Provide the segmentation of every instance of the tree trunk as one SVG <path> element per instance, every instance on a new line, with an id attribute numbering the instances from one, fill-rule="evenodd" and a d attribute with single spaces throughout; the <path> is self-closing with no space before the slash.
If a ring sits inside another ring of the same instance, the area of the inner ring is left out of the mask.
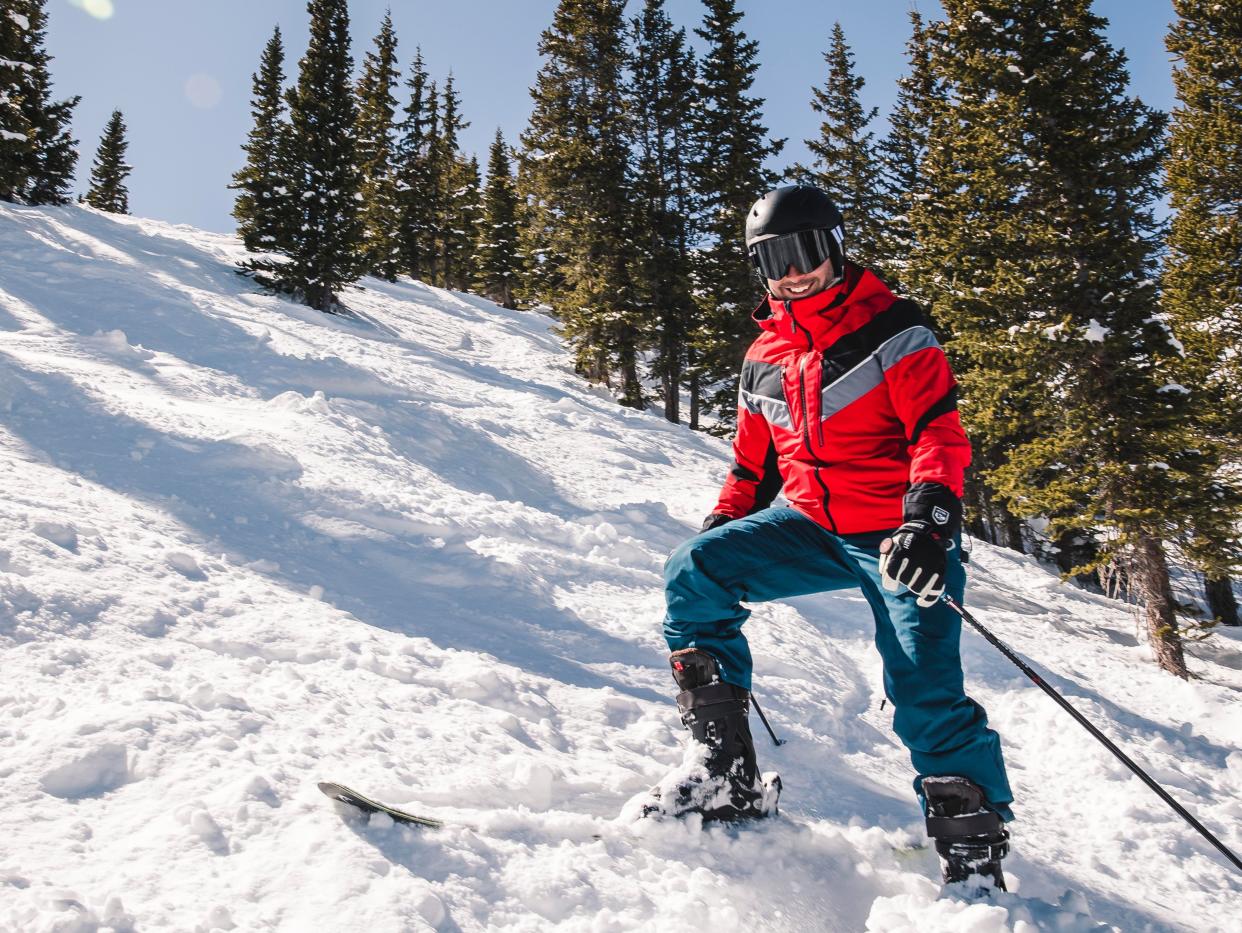
<path id="1" fill-rule="evenodd" d="M 1025 549 L 1022 532 L 1022 522 L 1002 505 L 993 504 L 993 508 L 1000 512 L 1002 526 L 1005 533 L 1005 546 L 1021 554 L 1025 554 Z"/>
<path id="2" fill-rule="evenodd" d="M 1216 576 L 1204 575 L 1204 589 L 1210 617 L 1218 621 L 1221 625 L 1237 626 L 1242 624 L 1239 617 L 1237 600 L 1233 593 L 1232 580 L 1229 576 Z"/>
<path id="3" fill-rule="evenodd" d="M 700 378 L 697 372 L 690 377 L 689 394 L 690 403 L 689 424 L 690 429 L 696 431 L 700 429 Z"/>
<path id="4" fill-rule="evenodd" d="M 642 385 L 637 373 L 636 354 L 632 349 L 624 349 L 620 355 L 622 386 L 622 397 L 621 404 L 641 411 L 645 406 L 642 390 Z"/>
<path id="5" fill-rule="evenodd" d="M 664 413 L 666 420 L 674 424 L 680 423 L 680 414 L 679 379 L 675 372 L 666 370 L 663 377 Z"/>
<path id="6" fill-rule="evenodd" d="M 981 485 L 972 478 L 968 477 L 964 488 L 965 522 L 966 528 L 972 536 L 980 540 L 994 543 L 990 530 L 988 520 L 988 508 L 982 492 Z"/>
<path id="7" fill-rule="evenodd" d="M 1143 534 L 1135 545 L 1134 556 L 1134 582 L 1141 595 L 1149 640 L 1156 662 L 1165 670 L 1184 679 L 1188 677 L 1176 616 L 1165 553 L 1159 539 Z"/>

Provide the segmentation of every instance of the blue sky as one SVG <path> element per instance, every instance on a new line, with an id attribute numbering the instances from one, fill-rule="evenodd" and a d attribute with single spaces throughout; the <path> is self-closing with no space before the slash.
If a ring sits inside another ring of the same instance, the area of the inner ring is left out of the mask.
<path id="1" fill-rule="evenodd" d="M 90 162 L 111 110 L 121 108 L 129 128 L 131 210 L 137 214 L 224 232 L 232 231 L 230 177 L 242 162 L 241 146 L 250 127 L 251 76 L 274 26 L 280 24 L 286 42 L 287 72 L 293 74 L 307 39 L 305 0 L 50 0 L 48 45 L 57 95 L 82 94 L 73 127 L 80 144 L 79 191 L 88 187 Z M 471 125 L 463 136 L 463 146 L 486 162 L 486 149 L 497 126 L 515 144 L 530 111 L 529 89 L 540 63 L 535 47 L 555 8 L 554 0 L 354 0 L 350 4 L 355 62 L 368 50 L 386 9 L 391 6 L 403 70 L 421 45 L 429 71 L 440 81 L 452 69 Z M 802 140 L 816 132 L 818 119 L 808 106 L 811 87 L 824 81 L 824 55 L 833 21 L 840 20 L 865 80 L 864 105 L 880 107 L 879 134 L 895 93 L 894 81 L 904 72 L 909 0 L 740 0 L 745 31 L 761 43 L 756 93 L 766 98 L 766 122 L 773 136 L 789 138 L 777 168 L 806 155 Z M 1094 8 L 1110 20 L 1109 40 L 1128 51 L 1134 92 L 1149 104 L 1168 110 L 1175 102 L 1163 36 L 1173 17 L 1171 0 L 1098 0 Z M 668 0 L 669 14 L 680 25 L 694 27 L 703 18 L 700 0 Z M 940 14 L 939 4 L 925 1 L 917 5 L 927 18 Z"/>

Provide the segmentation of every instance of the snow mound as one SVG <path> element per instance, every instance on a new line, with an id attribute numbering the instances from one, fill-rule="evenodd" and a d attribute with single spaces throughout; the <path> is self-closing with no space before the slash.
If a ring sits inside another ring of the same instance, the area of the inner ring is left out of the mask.
<path id="1" fill-rule="evenodd" d="M 762 703 L 787 745 L 760 747 L 760 765 L 783 778 L 782 816 L 745 829 L 618 819 L 623 805 L 682 761 L 682 739 L 660 629 L 662 560 L 708 512 L 728 463 L 728 445 L 619 405 L 577 378 L 548 318 L 412 282 L 367 281 L 343 295 L 351 314 L 329 317 L 262 293 L 235 270 L 243 254 L 236 239 L 88 209 L 0 207 L 0 768 L 8 804 L 0 817 L 0 930 L 790 930 L 1235 930 L 1242 877 L 980 638 L 963 636 L 968 684 L 1002 734 L 1018 798 L 1009 892 L 975 904 L 939 892 L 935 855 L 924 846 L 905 753 L 892 735 L 865 600 L 850 591 L 758 606 L 749 627 Z M 1235 849 L 1242 848 L 1242 638 L 1230 631 L 1189 647 L 1195 680 L 1179 683 L 1153 667 L 1125 607 L 1065 585 L 1032 559 L 975 544 L 967 595 L 972 608 Z M 443 818 L 447 828 L 429 832 L 337 811 L 315 788 L 319 780 L 339 780 L 397 806 Z"/>

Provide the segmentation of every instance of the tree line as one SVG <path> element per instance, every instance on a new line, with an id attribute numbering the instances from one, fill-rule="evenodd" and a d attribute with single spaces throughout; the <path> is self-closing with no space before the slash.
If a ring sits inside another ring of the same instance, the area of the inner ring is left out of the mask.
<path id="1" fill-rule="evenodd" d="M 58 205 L 70 202 L 79 152 L 69 124 L 81 96 L 53 100 L 50 67 L 52 57 L 46 52 L 46 0 L 8 0 L 0 14 L 0 201 L 32 205 Z M 132 168 L 125 163 L 127 146 L 123 116 L 119 110 L 113 112 L 104 130 L 92 167 L 90 188 L 79 200 L 104 211 L 128 213 L 128 192 L 124 182 Z"/>
<path id="2" fill-rule="evenodd" d="M 1131 96 L 1125 53 L 1111 46 L 1088 0 L 946 0 L 941 21 L 910 13 L 909 63 L 883 138 L 859 98 L 863 83 L 840 23 L 829 33 L 823 84 L 810 89 L 808 104 L 821 123 L 807 142 L 812 162 L 771 170 L 784 142 L 770 137 L 753 84 L 759 61 L 734 0 L 705 0 L 698 55 L 660 0 L 648 0 L 628 19 L 624 0 L 561 0 L 538 45 L 542 60 L 510 179 L 507 149 L 498 134 L 484 197 L 476 168 L 457 149 L 462 116 L 449 79 L 440 97 L 417 56 L 406 84 L 409 101 L 397 122 L 391 22 L 386 20 L 351 94 L 345 0 L 311 0 L 312 40 L 295 88 L 281 96 L 277 34 L 256 77 L 256 118 L 237 211 L 249 244 L 284 254 L 255 266 L 325 309 L 334 290 L 357 273 L 401 274 L 493 295 L 503 278 L 505 303 L 546 306 L 557 319 L 581 374 L 610 385 L 620 403 L 642 409 L 655 400 L 669 419 L 720 431 L 732 426 L 739 360 L 754 331 L 748 314 L 763 295 L 740 244 L 744 212 L 758 194 L 785 179 L 810 181 L 830 193 L 847 218 L 847 255 L 926 306 L 963 384 L 962 412 L 977 453 L 966 491 L 970 528 L 981 538 L 1055 560 L 1069 577 L 1097 576 L 1136 595 L 1157 660 L 1174 674 L 1187 674 L 1167 552 L 1202 570 L 1213 616 L 1236 622 L 1230 579 L 1240 569 L 1239 406 L 1242 288 L 1238 265 L 1242 184 L 1236 142 L 1242 123 L 1238 76 L 1242 29 L 1232 5 L 1179 0 L 1169 37 L 1179 104 L 1171 119 Z M 269 229 L 253 225 L 255 197 L 295 212 Z M 342 256 L 337 279 L 313 264 L 320 241 Z M 1169 224 L 1156 217 L 1166 189 L 1175 215 Z M 339 126 L 340 145 L 324 146 L 318 134 Z M 284 102 L 290 110 L 289 128 L 274 131 Z M 504 228 L 506 248 L 497 251 L 492 234 Z"/>
<path id="3" fill-rule="evenodd" d="M 476 290 L 513 308 L 518 295 L 518 208 L 509 150 L 499 132 L 491 148 L 487 184 L 484 188 L 477 159 L 462 152 L 459 133 L 469 126 L 451 72 L 440 84 L 429 74 L 418 49 L 404 77 L 398 61 L 398 39 L 387 13 L 355 79 L 350 47 L 349 18 L 346 0 L 309 0 L 310 40 L 291 86 L 286 87 L 284 43 L 278 26 L 268 41 L 253 80 L 253 126 L 244 148 L 247 159 L 230 186 L 238 192 L 233 213 L 246 248 L 256 254 L 245 267 L 259 282 L 324 311 L 338 310 L 340 289 L 367 274 L 394 282 L 399 274 L 457 290 Z"/>
<path id="4" fill-rule="evenodd" d="M 659 0 L 646 0 L 628 17 L 624 0 L 561 0 L 541 39 L 530 121 L 513 149 L 497 130 L 485 178 L 459 141 L 467 124 L 452 74 L 434 80 L 418 51 L 403 71 L 390 15 L 355 74 L 346 0 L 309 0 L 310 42 L 289 84 L 280 30 L 273 32 L 253 79 L 253 116 L 233 209 L 255 279 L 325 311 L 338 310 L 341 289 L 366 274 L 479 292 L 508 306 L 545 307 L 557 320 L 581 373 L 610 386 L 622 405 L 659 404 L 667 419 L 726 434 L 732 426 L 739 360 L 754 331 L 748 314 L 764 295 L 740 244 L 744 213 L 758 194 L 782 181 L 807 180 L 828 191 L 846 217 L 848 256 L 925 306 L 963 384 L 961 411 L 976 452 L 967 487 L 967 523 L 977 537 L 1057 561 L 1065 574 L 1135 594 L 1159 663 L 1185 676 L 1179 607 L 1170 584 L 1168 552 L 1201 572 L 1212 617 L 1237 624 L 1231 580 L 1241 571 L 1242 256 L 1242 25 L 1235 3 L 1177 0 L 1167 38 L 1178 104 L 1166 115 L 1130 95 L 1125 53 L 1111 46 L 1089 0 L 944 0 L 942 20 L 911 13 L 907 63 L 883 136 L 859 99 L 864 82 L 839 23 L 828 33 L 822 83 L 808 89 L 810 162 L 772 170 L 784 142 L 771 136 L 753 86 L 760 55 L 733 0 L 704 0 L 696 47 Z M 42 44 L 43 0 L 15 0 L 0 21 L 0 199 L 63 204 L 76 157 L 66 126 L 76 99 L 52 102 Z M 117 112 L 101 145 L 100 206 L 124 187 L 123 125 Z"/>

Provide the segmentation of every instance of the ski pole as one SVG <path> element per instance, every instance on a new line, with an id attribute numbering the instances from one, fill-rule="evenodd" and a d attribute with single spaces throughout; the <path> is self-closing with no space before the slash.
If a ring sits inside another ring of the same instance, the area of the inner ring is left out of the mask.
<path id="1" fill-rule="evenodd" d="M 1058 692 L 1048 684 L 1006 645 L 979 622 L 945 592 L 940 598 L 1013 663 L 1034 683 L 1053 699 L 1081 725 L 1086 729 L 1191 826 L 1195 829 L 1228 859 L 1237 869 L 1242 870 L 1242 860 L 1204 826 L 1106 736 L 1079 712 Z"/>

